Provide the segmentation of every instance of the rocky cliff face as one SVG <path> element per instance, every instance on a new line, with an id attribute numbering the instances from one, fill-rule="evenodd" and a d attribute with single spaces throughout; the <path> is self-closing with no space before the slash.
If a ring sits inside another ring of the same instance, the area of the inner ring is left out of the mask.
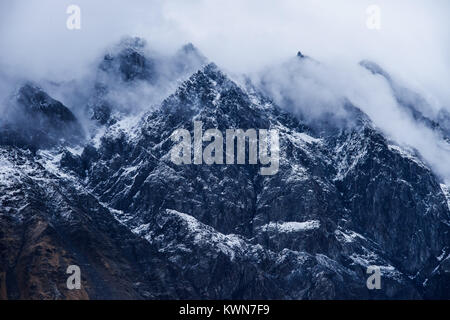
<path id="1" fill-rule="evenodd" d="M 224 299 L 393 299 L 449 298 L 450 216 L 448 189 L 416 153 L 389 141 L 357 107 L 350 106 L 355 115 L 354 124 L 323 135 L 274 103 L 269 97 L 250 86 L 238 84 L 212 63 L 208 64 L 192 45 L 185 46 L 167 64 L 174 72 L 162 73 L 145 53 L 141 41 L 123 43 L 119 54 L 106 56 L 101 64 L 95 94 L 86 106 L 92 115 L 99 114 L 99 108 L 108 99 L 108 113 L 92 117 L 99 125 L 94 138 L 74 145 L 37 146 L 33 152 L 4 138 L 0 151 L 0 293 L 2 298 L 51 298 Z M 170 158 L 172 132 L 180 127 L 193 133 L 193 121 L 202 121 L 205 128 L 277 129 L 280 139 L 280 167 L 276 176 L 259 175 L 259 165 L 175 165 Z M 157 107 L 138 116 L 117 111 L 113 102 L 105 93 L 143 83 L 160 88 L 162 76 L 165 88 L 177 87 Z M 72 263 L 81 267 L 83 289 L 71 291 L 66 288 L 66 267 Z M 373 265 L 381 269 L 382 290 L 368 290 L 366 268 Z M 49 119 L 75 121 L 61 103 L 52 100 Z M 22 100 L 21 105 L 33 107 L 32 99 Z"/>
<path id="2" fill-rule="evenodd" d="M 41 148 L 47 148 L 58 145 L 80 144 L 83 140 L 83 131 L 80 124 L 72 112 L 60 102 L 52 98 L 39 87 L 31 83 L 25 83 L 18 91 L 14 97 L 7 106 L 4 113 L 2 125 L 0 129 L 1 134 L 0 141 L 4 144 L 28 148 L 34 150 Z"/>

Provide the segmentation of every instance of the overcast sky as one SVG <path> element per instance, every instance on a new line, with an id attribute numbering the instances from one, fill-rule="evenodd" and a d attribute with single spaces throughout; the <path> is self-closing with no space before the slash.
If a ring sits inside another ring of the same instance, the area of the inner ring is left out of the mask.
<path id="1" fill-rule="evenodd" d="M 450 55 L 450 2 L 446 0 L 399 0 L 393 1 L 335 0 L 150 0 L 1 0 L 0 5 L 0 59 L 3 71 L 7 67 L 16 71 L 25 70 L 29 74 L 61 76 L 68 77 L 79 72 L 99 54 L 102 49 L 125 34 L 145 36 L 154 46 L 164 50 L 171 50 L 182 43 L 191 42 L 201 49 L 205 55 L 225 69 L 237 72 L 247 72 L 292 56 L 299 50 L 321 61 L 356 62 L 364 58 L 373 59 L 392 71 L 419 85 L 430 88 L 444 98 L 449 83 Z M 81 7 L 82 28 L 78 31 L 69 31 L 66 27 L 66 9 L 71 3 Z M 374 3 L 381 8 L 381 30 L 371 30 L 366 27 L 367 14 L 365 9 Z"/>

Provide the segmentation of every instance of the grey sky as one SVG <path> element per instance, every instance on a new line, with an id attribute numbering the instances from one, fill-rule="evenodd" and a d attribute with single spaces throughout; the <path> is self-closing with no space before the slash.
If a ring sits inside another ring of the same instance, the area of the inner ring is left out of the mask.
<path id="1" fill-rule="evenodd" d="M 185 42 L 193 42 L 210 58 L 226 69 L 238 72 L 254 71 L 262 66 L 287 58 L 300 50 L 322 61 L 355 62 L 363 58 L 376 60 L 390 70 L 421 85 L 430 87 L 441 95 L 446 95 L 444 85 L 449 84 L 450 50 L 450 3 L 445 0 L 399 0 L 395 1 L 367 0 L 195 0 L 134 0 L 130 1 L 108 0 L 2 0 L 0 6 L 0 42 L 2 63 L 15 68 L 21 67 L 36 74 L 55 73 L 75 73 L 88 63 L 106 46 L 124 34 L 144 35 L 154 45 L 164 50 L 171 49 Z M 82 10 L 82 31 L 70 31 L 66 29 L 66 9 L 69 4 L 78 4 Z M 369 30 L 366 26 L 366 7 L 375 3 L 381 7 L 381 31 Z"/>

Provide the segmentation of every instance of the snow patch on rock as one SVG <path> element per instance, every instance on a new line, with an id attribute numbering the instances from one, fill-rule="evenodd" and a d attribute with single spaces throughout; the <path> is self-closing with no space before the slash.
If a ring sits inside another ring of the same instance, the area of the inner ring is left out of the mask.
<path id="1" fill-rule="evenodd" d="M 447 200 L 447 203 L 450 211 L 450 189 L 447 185 L 443 184 L 440 184 L 441 189 L 445 196 Z"/>
<path id="2" fill-rule="evenodd" d="M 308 231 L 318 229 L 320 226 L 320 221 L 316 220 L 310 220 L 303 222 L 272 222 L 263 226 L 259 227 L 260 231 L 267 232 L 277 232 L 288 233 Z"/>

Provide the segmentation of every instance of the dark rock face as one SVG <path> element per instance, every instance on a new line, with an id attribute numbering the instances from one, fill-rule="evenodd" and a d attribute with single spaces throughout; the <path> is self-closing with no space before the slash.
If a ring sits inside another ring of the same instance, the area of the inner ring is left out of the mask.
<path id="1" fill-rule="evenodd" d="M 146 241 L 138 237 L 114 219 L 109 210 L 98 202 L 95 197 L 83 189 L 80 185 L 48 173 L 40 164 L 34 162 L 34 158 L 31 153 L 9 148 L 1 149 L 1 156 L 3 168 L 2 179 L 9 174 L 8 185 L 1 186 L 0 226 L 1 270 L 3 299 L 51 299 L 58 298 L 81 299 L 108 299 L 121 298 L 126 299 L 147 298 L 151 299 L 184 296 L 189 288 L 183 284 L 183 279 L 178 283 L 164 283 L 163 277 L 177 277 L 178 271 L 168 262 L 161 259 L 161 255 Z M 68 265 L 79 265 L 82 271 L 82 290 L 69 291 L 66 286 L 66 270 Z"/>
<path id="2" fill-rule="evenodd" d="M 152 51 L 143 39 L 127 37 L 109 51 L 99 63 L 92 96 L 88 103 L 87 108 L 91 118 L 100 124 L 108 126 L 115 124 L 117 120 L 136 111 L 135 103 L 130 102 L 125 106 L 119 106 L 118 99 L 126 93 L 133 92 L 136 97 L 153 91 L 155 96 L 163 96 L 161 100 L 167 96 L 168 92 L 172 92 L 175 84 L 186 79 L 199 69 L 208 60 L 191 44 L 185 45 L 172 56 L 168 57 L 163 57 Z M 151 96 L 147 108 L 155 102 Z"/>
<path id="3" fill-rule="evenodd" d="M 436 265 L 438 256 L 448 243 L 448 207 L 434 175 L 423 165 L 401 154 L 393 147 L 365 120 L 354 128 L 327 139 L 311 137 L 312 131 L 262 97 L 252 96 L 228 79 L 213 64 L 196 73 L 162 104 L 161 110 L 150 114 L 139 124 L 140 132 L 132 141 L 122 134 L 106 135 L 98 154 L 101 160 L 92 161 L 88 174 L 91 178 L 89 188 L 99 195 L 101 200 L 127 213 L 126 223 L 137 228 L 146 227 L 142 234 L 159 245 L 178 243 L 181 257 L 186 250 L 192 259 L 188 238 L 158 242 L 168 236 L 152 230 L 165 218 L 167 210 L 175 210 L 183 217 L 213 228 L 210 232 L 218 232 L 222 235 L 237 234 L 253 245 L 260 245 L 279 256 L 285 250 L 325 256 L 335 266 L 354 276 L 353 283 L 364 283 L 363 263 L 384 265 L 392 288 L 389 293 L 385 292 L 379 297 L 420 297 L 420 291 L 409 277 L 417 277 L 417 282 L 425 280 L 417 272 L 427 265 Z M 253 166 L 175 166 L 167 156 L 172 144 L 169 138 L 174 128 L 185 128 L 193 132 L 193 119 L 203 121 L 205 128 L 277 128 L 280 133 L 281 156 L 280 173 L 271 177 L 261 177 Z M 333 290 L 320 296 L 349 297 L 372 297 L 373 293 L 363 287 L 350 293 L 326 277 L 320 281 L 333 283 Z M 393 181 L 399 181 L 398 194 L 389 189 Z M 411 183 L 409 190 L 402 191 L 403 180 Z M 433 213 L 425 216 L 426 204 L 431 206 Z M 292 298 L 306 298 L 289 293 Z M 390 228 L 396 223 L 401 230 Z M 422 235 L 411 243 L 417 233 Z M 340 289 L 347 293 L 336 293 Z"/>
<path id="4" fill-rule="evenodd" d="M 339 177 L 338 187 L 343 193 L 345 202 L 349 207 L 356 227 L 382 246 L 384 251 L 391 256 L 393 261 L 405 271 L 420 277 L 420 273 L 423 267 L 430 262 L 436 264 L 435 258 L 440 255 L 448 241 L 448 230 L 449 212 L 445 197 L 441 192 L 437 192 L 440 187 L 430 170 L 420 163 L 404 157 L 395 146 L 389 146 L 384 138 L 379 133 L 367 128 L 356 134 L 358 138 L 351 137 L 341 148 L 339 155 L 346 164 L 355 163 L 351 170 Z M 390 227 L 399 223 L 403 226 L 399 230 L 395 230 Z M 403 247 L 397 245 L 398 243 L 409 243 Z"/>
<path id="5" fill-rule="evenodd" d="M 450 211 L 447 191 L 419 156 L 388 141 L 359 109 L 352 106 L 355 117 L 354 125 L 322 135 L 276 105 L 261 93 L 235 83 L 213 64 L 209 64 L 194 73 L 163 101 L 160 107 L 131 124 L 127 118 L 107 123 L 105 133 L 99 141 L 87 144 L 80 153 L 64 147 L 50 151 L 40 150 L 33 154 L 15 146 L 0 147 L 0 250 L 1 254 L 0 289 L 3 298 L 37 298 L 238 299 L 404 299 L 449 298 Z M 260 165 L 174 165 L 169 156 L 174 143 L 170 137 L 174 130 L 184 128 L 193 134 L 193 121 L 203 121 L 203 129 L 216 128 L 223 132 L 230 128 L 277 129 L 280 137 L 280 161 L 278 174 L 271 176 L 259 175 Z M 70 264 L 80 265 L 83 277 L 83 291 L 70 291 L 65 288 L 65 269 Z M 370 290 L 366 287 L 367 266 L 380 266 L 382 290 Z M 190 45 L 178 53 L 198 55 Z M 143 66 L 137 57 L 131 59 L 133 66 Z M 131 67 L 129 75 L 136 73 L 139 68 Z"/>
<path id="6" fill-rule="evenodd" d="M 60 102 L 52 98 L 40 88 L 32 84 L 28 83 L 20 88 L 16 96 L 16 100 L 11 102 L 5 116 L 5 123 L 1 126 L 2 136 L 0 139 L 0 143 L 32 148 L 47 147 L 55 145 L 62 142 L 69 143 L 78 143 L 83 140 L 83 132 L 80 124 L 72 112 Z"/>
<path id="7" fill-rule="evenodd" d="M 152 61 L 146 58 L 142 51 L 145 47 L 145 42 L 139 38 L 125 38 L 120 45 L 121 49 L 116 55 L 107 54 L 100 65 L 100 69 L 114 75 L 119 73 L 123 81 L 127 82 L 135 80 L 147 80 L 156 81 L 155 74 L 155 67 Z"/>
<path id="8" fill-rule="evenodd" d="M 77 121 L 75 117 L 70 110 L 61 103 L 51 98 L 43 91 L 41 89 L 30 84 L 27 84 L 21 88 L 20 88 L 17 99 L 18 103 L 23 107 L 25 111 L 31 114 L 41 114 L 48 118 L 52 125 L 59 128 L 64 123 Z"/>

